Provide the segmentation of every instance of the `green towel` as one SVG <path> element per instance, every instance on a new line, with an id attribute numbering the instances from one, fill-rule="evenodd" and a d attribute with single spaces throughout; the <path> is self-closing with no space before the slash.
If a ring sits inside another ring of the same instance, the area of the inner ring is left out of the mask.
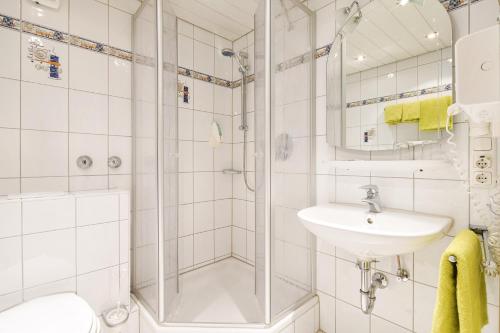
<path id="1" fill-rule="evenodd" d="M 420 109 L 419 128 L 421 131 L 430 130 L 435 130 L 447 127 L 446 126 L 447 114 L 447 109 L 451 104 L 452 100 L 451 96 L 444 96 L 444 97 L 428 99 L 420 102 Z M 452 117 L 450 117 L 449 128 L 452 129 L 453 127 L 453 122 Z"/>
<path id="2" fill-rule="evenodd" d="M 441 258 L 437 298 L 433 321 L 432 333 L 480 333 L 482 327 L 488 323 L 485 282 L 485 278 L 482 269 L 482 255 L 481 244 L 474 232 L 467 229 L 458 234 L 443 254 Z M 450 263 L 449 258 L 450 254 L 456 257 L 458 263 Z"/>
<path id="3" fill-rule="evenodd" d="M 419 120 L 420 116 L 420 102 L 416 101 L 417 102 L 408 103 L 404 103 L 402 107 L 402 121 L 405 122 L 411 122 Z"/>
<path id="4" fill-rule="evenodd" d="M 389 105 L 384 108 L 384 117 L 385 123 L 392 125 L 400 123 L 402 118 L 402 104 L 392 104 L 394 105 Z"/>

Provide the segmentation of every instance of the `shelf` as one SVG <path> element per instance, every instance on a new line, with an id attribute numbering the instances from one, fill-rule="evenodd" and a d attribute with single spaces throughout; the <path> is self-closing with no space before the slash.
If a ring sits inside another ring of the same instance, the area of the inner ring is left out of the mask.
<path id="1" fill-rule="evenodd" d="M 445 168 L 451 165 L 448 160 L 374 160 L 347 160 L 345 161 L 330 161 L 331 167 L 346 169 L 358 169 L 381 170 L 400 170 L 415 171 L 432 170 Z"/>

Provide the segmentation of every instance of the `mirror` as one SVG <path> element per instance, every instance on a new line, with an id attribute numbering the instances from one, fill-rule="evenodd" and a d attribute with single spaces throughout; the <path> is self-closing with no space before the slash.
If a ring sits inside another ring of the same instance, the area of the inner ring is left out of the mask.
<path id="1" fill-rule="evenodd" d="M 400 149 L 437 142 L 446 135 L 446 109 L 450 102 L 453 89 L 452 60 L 452 27 L 448 12 L 438 0 L 373 0 L 361 8 L 356 0 L 348 7 L 336 11 L 337 33 L 328 55 L 327 66 L 327 139 L 330 145 L 350 149 L 367 151 Z M 452 119 L 448 124 L 452 131 Z"/>

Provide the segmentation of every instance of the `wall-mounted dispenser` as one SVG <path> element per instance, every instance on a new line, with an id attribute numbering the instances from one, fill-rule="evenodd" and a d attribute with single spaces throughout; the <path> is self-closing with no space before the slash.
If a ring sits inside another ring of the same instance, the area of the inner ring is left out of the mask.
<path id="1" fill-rule="evenodd" d="M 31 0 L 38 5 L 50 8 L 51 9 L 55 9 L 55 10 L 59 9 L 60 5 L 60 0 Z"/>
<path id="2" fill-rule="evenodd" d="M 500 137 L 500 23 L 489 28 L 469 35 L 458 40 L 455 46 L 456 82 L 456 106 L 466 112 L 472 122 L 482 126 L 472 126 L 471 136 L 475 136 L 486 135 L 486 131 L 489 123 L 491 124 L 490 129 L 491 136 L 496 137 Z"/>

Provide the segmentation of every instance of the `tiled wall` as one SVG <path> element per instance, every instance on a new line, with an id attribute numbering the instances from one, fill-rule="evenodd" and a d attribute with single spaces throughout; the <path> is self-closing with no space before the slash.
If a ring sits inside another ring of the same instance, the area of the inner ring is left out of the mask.
<path id="1" fill-rule="evenodd" d="M 328 160 L 357 159 L 442 158 L 448 149 L 445 143 L 401 153 L 383 152 L 349 152 L 328 147 L 325 135 L 325 79 L 326 57 L 317 59 L 317 193 L 318 203 L 332 202 L 359 203 L 363 193 L 358 187 L 369 183 L 379 185 L 383 207 L 446 215 L 454 218 L 454 226 L 447 237 L 416 253 L 403 256 L 403 263 L 410 273 L 410 281 L 400 282 L 395 278 L 396 267 L 395 258 L 389 258 L 376 263 L 376 268 L 386 272 L 389 279 L 389 288 L 378 291 L 374 312 L 369 316 L 363 314 L 359 308 L 360 274 L 354 263 L 355 259 L 342 251 L 320 241 L 317 248 L 317 288 L 320 299 L 320 328 L 327 333 L 364 333 L 409 332 L 430 333 L 436 290 L 440 255 L 459 230 L 467 227 L 470 221 L 478 224 L 469 208 L 469 200 L 462 183 L 453 168 L 431 172 L 411 173 L 394 170 L 390 172 L 345 170 L 330 168 Z M 482 0 L 449 12 L 454 30 L 454 40 L 469 33 L 494 24 L 499 13 L 498 3 L 494 0 Z M 335 4 L 327 0 L 317 0 L 309 4 L 317 13 L 317 37 L 319 46 L 330 43 L 334 27 Z M 490 323 L 482 332 L 495 333 L 499 331 L 499 315 L 500 309 L 499 280 L 488 278 L 488 308 Z M 468 124 L 461 118 L 455 118 L 456 141 L 461 159 L 468 165 Z"/>
<path id="2" fill-rule="evenodd" d="M 130 235 L 129 229 L 130 201 L 128 192 L 110 191 L 78 192 L 67 194 L 51 194 L 35 197 L 29 195 L 0 199 L 0 288 L 0 311 L 21 302 L 37 297 L 59 292 L 75 292 L 86 300 L 98 314 L 115 306 L 117 301 L 128 306 L 130 299 L 130 275 L 129 271 Z"/>
<path id="3" fill-rule="evenodd" d="M 181 96 L 178 101 L 179 169 L 179 268 L 181 272 L 208 264 L 231 255 L 232 187 L 232 176 L 221 171 L 232 168 L 233 131 L 232 118 L 232 89 L 201 80 L 179 75 L 178 80 L 189 89 L 189 99 L 186 104 Z M 232 60 L 221 55 L 222 48 L 232 48 L 232 42 L 182 20 L 178 20 L 178 65 L 184 68 L 231 81 L 232 77 Z M 209 144 L 211 125 L 214 120 L 221 126 L 223 134 L 223 143 L 214 149 Z"/>
<path id="4" fill-rule="evenodd" d="M 354 149 L 392 149 L 396 143 L 422 139 L 437 139 L 440 134 L 436 131 L 429 133 L 422 133 L 418 131 L 418 123 L 412 123 L 393 125 L 387 125 L 384 121 L 384 109 L 387 105 L 417 101 L 452 94 L 451 90 L 446 91 L 444 86 L 452 83 L 452 77 L 451 48 L 439 50 L 364 71 L 351 74 L 347 76 L 346 93 L 346 103 L 358 102 L 375 98 L 414 92 L 432 88 L 442 87 L 443 92 L 424 94 L 413 97 L 399 98 L 386 102 L 381 102 L 358 106 L 347 106 L 346 111 L 346 147 Z M 363 141 L 363 132 L 371 132 L 373 129 L 375 134 L 369 137 L 368 143 Z"/>
<path id="5" fill-rule="evenodd" d="M 0 30 L 0 40 L 2 47 L 0 58 L 0 98 L 2 102 L 0 117 L 0 149 L 3 158 L 0 168 L 0 194 L 26 192 L 82 190 L 116 188 L 130 189 L 131 176 L 131 63 L 127 58 L 131 49 L 131 14 L 105 1 L 87 0 L 61 0 L 59 10 L 53 10 L 36 4 L 30 0 L 10 0 L 0 2 L 0 14 L 10 17 L 1 19 Z M 60 64 L 59 78 L 51 78 L 49 69 L 40 62 L 31 60 L 30 50 L 34 47 L 57 56 Z M 82 155 L 88 155 L 94 160 L 91 169 L 82 170 L 76 166 L 76 158 Z M 118 155 L 124 163 L 117 169 L 108 169 L 108 156 Z"/>

